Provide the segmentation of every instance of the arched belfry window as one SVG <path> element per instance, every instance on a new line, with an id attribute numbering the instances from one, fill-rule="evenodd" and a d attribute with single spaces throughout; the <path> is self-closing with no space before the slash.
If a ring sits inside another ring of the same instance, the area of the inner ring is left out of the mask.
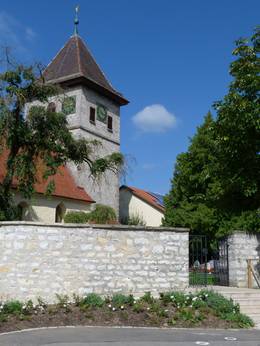
<path id="1" fill-rule="evenodd" d="M 18 209 L 18 219 L 21 221 L 32 221 L 32 216 L 31 214 L 29 205 L 25 202 L 20 202 L 17 207 Z"/>
<path id="2" fill-rule="evenodd" d="M 48 105 L 47 110 L 50 112 L 56 112 L 56 106 L 54 102 L 50 102 Z"/>
<path id="3" fill-rule="evenodd" d="M 66 210 L 66 209 L 63 203 L 61 203 L 57 205 L 56 210 L 55 217 L 55 221 L 56 223 L 60 223 L 63 222 L 64 217 Z"/>

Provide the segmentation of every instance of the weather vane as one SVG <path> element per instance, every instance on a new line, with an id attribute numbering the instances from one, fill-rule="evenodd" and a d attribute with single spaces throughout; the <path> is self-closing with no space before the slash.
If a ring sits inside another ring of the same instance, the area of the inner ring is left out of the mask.
<path id="1" fill-rule="evenodd" d="M 75 12 L 74 27 L 74 35 L 78 35 L 78 27 L 79 21 L 78 14 L 79 10 L 79 6 L 78 4 L 75 8 Z"/>

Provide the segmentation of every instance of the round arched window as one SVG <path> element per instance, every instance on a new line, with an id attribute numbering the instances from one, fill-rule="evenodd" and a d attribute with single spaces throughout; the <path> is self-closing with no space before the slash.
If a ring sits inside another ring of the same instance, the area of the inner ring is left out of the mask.
<path id="1" fill-rule="evenodd" d="M 57 205 L 56 210 L 55 217 L 55 221 L 56 223 L 60 223 L 63 222 L 64 214 L 65 216 L 66 209 L 63 203 L 59 203 L 61 204 Z"/>
<path id="2" fill-rule="evenodd" d="M 31 214 L 29 205 L 25 202 L 20 202 L 17 207 L 18 211 L 18 219 L 21 221 L 32 221 L 32 216 Z"/>

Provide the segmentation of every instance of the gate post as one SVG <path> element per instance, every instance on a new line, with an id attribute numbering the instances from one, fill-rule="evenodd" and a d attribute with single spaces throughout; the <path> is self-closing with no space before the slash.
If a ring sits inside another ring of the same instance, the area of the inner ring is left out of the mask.
<path id="1" fill-rule="evenodd" d="M 251 272 L 252 259 L 247 259 L 247 267 L 248 283 L 248 288 L 252 288 L 252 270 Z"/>

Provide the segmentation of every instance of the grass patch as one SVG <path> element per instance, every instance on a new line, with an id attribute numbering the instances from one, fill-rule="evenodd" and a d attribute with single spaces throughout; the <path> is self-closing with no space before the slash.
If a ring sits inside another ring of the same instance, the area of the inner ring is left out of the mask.
<path id="1" fill-rule="evenodd" d="M 191 286 L 196 285 L 202 286 L 211 285 L 216 285 L 218 282 L 218 280 L 214 273 L 210 273 L 196 272 L 195 271 L 189 273 L 189 283 Z"/>

